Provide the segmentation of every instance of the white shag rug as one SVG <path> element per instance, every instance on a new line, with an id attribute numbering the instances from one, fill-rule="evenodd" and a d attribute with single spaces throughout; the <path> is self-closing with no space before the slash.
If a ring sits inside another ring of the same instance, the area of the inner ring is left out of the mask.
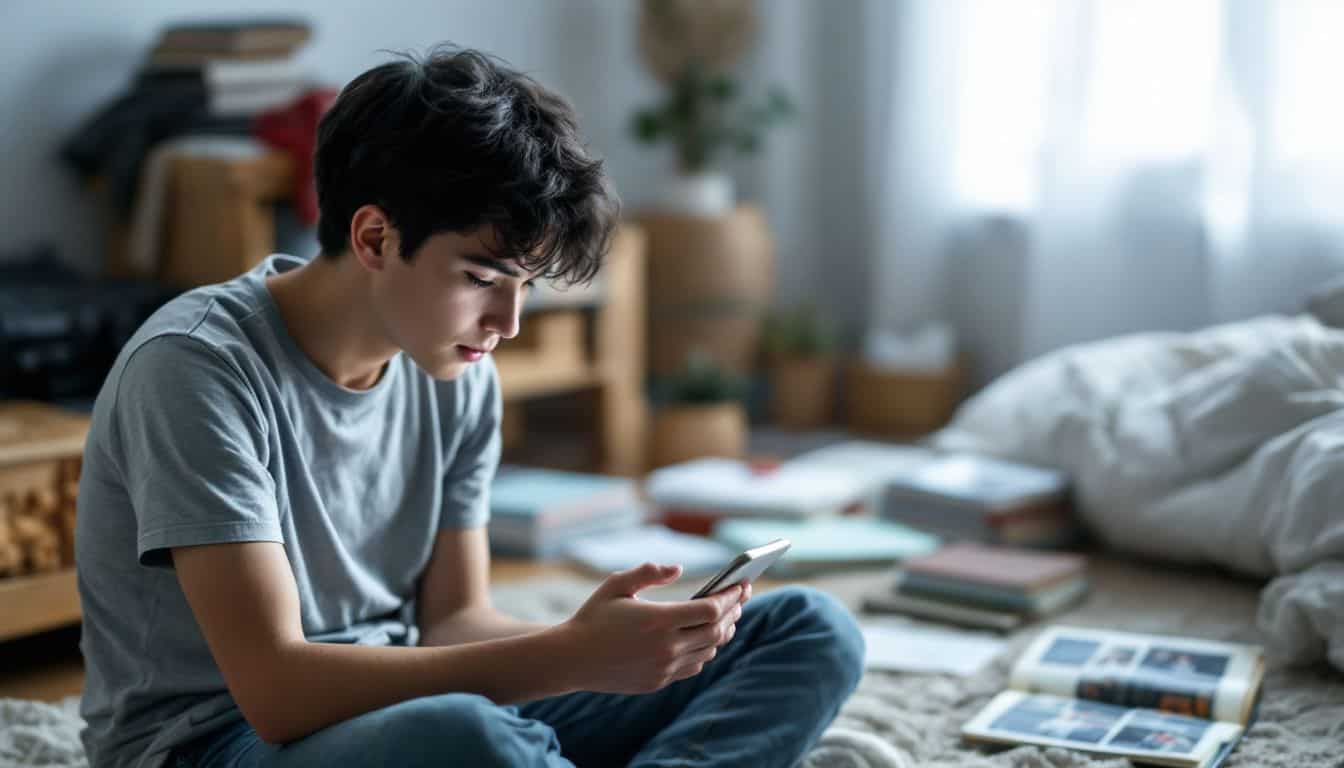
<path id="1" fill-rule="evenodd" d="M 801 764 L 807 768 L 1128 768 L 1127 760 L 1097 758 L 1064 750 L 1020 747 L 997 751 L 959 740 L 959 728 L 1004 686 L 1010 666 L 1041 625 L 1013 634 L 1004 655 L 968 679 L 941 674 L 868 673 L 835 722 Z M 1174 569 L 1168 566 L 1098 558 L 1091 564 L 1095 590 L 1087 602 L 1058 620 L 1076 624 L 1245 642 L 1261 642 L 1253 623 L 1260 584 L 1204 571 Z M 1265 679 L 1258 720 L 1225 764 L 1228 768 L 1344 768 L 1344 675 L 1325 665 L 1303 669 L 1271 668 Z M 77 701 L 71 698 L 56 704 L 0 699 L 0 766 L 30 768 L 81 768 L 88 765 L 79 747 Z M 496 604 L 516 615 L 541 621 L 567 618 L 589 593 L 596 582 L 575 579 L 498 585 L 494 589 Z M 856 607 L 863 592 L 885 584 L 885 574 L 866 573 L 818 578 L 811 582 Z M 677 586 L 665 590 L 678 596 Z"/>

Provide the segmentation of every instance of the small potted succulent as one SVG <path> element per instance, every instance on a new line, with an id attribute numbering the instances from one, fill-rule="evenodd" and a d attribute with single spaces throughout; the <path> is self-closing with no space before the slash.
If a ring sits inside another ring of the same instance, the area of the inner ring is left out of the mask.
<path id="1" fill-rule="evenodd" d="M 763 336 L 770 386 L 770 410 L 772 422 L 793 429 L 812 429 L 832 423 L 835 401 L 836 363 L 835 354 L 837 339 L 832 325 L 809 303 L 794 308 L 777 312 L 767 318 Z"/>
<path id="2" fill-rule="evenodd" d="M 688 355 L 686 365 L 679 373 L 658 380 L 655 392 L 656 408 L 651 436 L 650 461 L 654 468 L 707 456 L 739 458 L 745 455 L 747 443 L 747 418 L 743 401 L 747 387 L 746 380 L 726 371 L 701 349 L 693 349 Z"/>

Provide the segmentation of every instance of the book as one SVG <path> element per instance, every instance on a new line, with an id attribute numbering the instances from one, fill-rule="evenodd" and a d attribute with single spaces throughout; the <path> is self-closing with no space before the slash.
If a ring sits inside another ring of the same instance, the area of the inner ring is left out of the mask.
<path id="1" fill-rule="evenodd" d="M 738 519 L 723 520 L 714 528 L 713 538 L 731 549 L 739 551 L 779 538 L 788 538 L 793 544 L 787 555 L 772 568 L 772 575 L 784 577 L 805 575 L 832 570 L 888 566 L 896 562 L 935 550 L 940 543 L 937 537 L 888 521 L 862 517 L 837 517 L 802 521 Z"/>
<path id="2" fill-rule="evenodd" d="M 935 459 L 939 454 L 929 448 L 867 441 L 845 441 L 803 453 L 785 463 L 790 466 L 820 467 L 844 470 L 859 477 L 865 486 L 863 503 L 867 511 L 876 515 L 883 515 L 888 486 Z"/>
<path id="3" fill-rule="evenodd" d="M 1025 620 L 1021 612 L 1000 610 L 902 594 L 888 590 L 863 595 L 862 607 L 865 612 L 880 614 L 899 614 L 946 623 L 958 626 L 989 629 L 1001 632 L 1008 632 L 1021 626 Z"/>
<path id="4" fill-rule="evenodd" d="M 563 554 L 564 547 L 578 537 L 628 528 L 643 523 L 648 512 L 637 496 L 633 482 L 629 479 L 543 469 L 506 467 L 500 471 L 491 487 L 491 514 L 488 530 L 492 551 L 502 554 L 542 557 L 555 557 Z"/>
<path id="5" fill-rule="evenodd" d="M 664 524 L 673 529 L 691 533 L 708 534 L 719 521 L 734 517 L 777 518 L 798 520 L 840 514 L 861 501 L 865 491 L 864 479 L 852 472 L 836 468 L 781 465 L 769 470 L 759 470 L 742 461 L 707 457 L 674 465 L 650 472 L 644 486 L 645 493 L 657 509 Z"/>
<path id="6" fill-rule="evenodd" d="M 590 538 L 611 536 L 641 525 L 647 521 L 646 511 L 636 506 L 613 509 L 578 522 L 573 522 L 560 526 L 541 526 L 503 519 L 490 521 L 488 532 L 491 551 L 500 555 L 546 560 L 565 557 L 574 543 Z"/>
<path id="7" fill-rule="evenodd" d="M 238 60 L 208 57 L 177 63 L 169 61 L 156 61 L 151 57 L 141 75 L 143 80 L 193 76 L 198 77 L 205 86 L 213 90 L 307 82 L 308 73 L 302 64 L 296 59 L 287 55 Z"/>
<path id="8" fill-rule="evenodd" d="M 1136 762 L 1181 768 L 1212 768 L 1233 748 L 1250 721 L 1264 674 L 1264 653 L 1260 646 L 1056 625 L 1037 637 L 1014 665 L 1007 690 L 1001 692 L 962 728 L 964 738 L 983 742 L 1069 748 L 1101 755 L 1124 757 Z"/>
<path id="9" fill-rule="evenodd" d="M 1058 470 L 972 454 L 950 454 L 928 462 L 905 475 L 894 479 L 888 488 L 883 506 L 884 516 L 955 539 L 1036 547 L 1060 547 L 1075 543 L 1080 533 L 1072 513 L 1067 476 Z"/>
<path id="10" fill-rule="evenodd" d="M 598 536 L 584 536 L 565 546 L 565 554 L 569 559 L 592 573 L 603 575 L 616 571 L 629 569 L 645 562 L 674 563 L 682 566 L 684 575 L 702 575 L 715 573 L 738 553 L 711 539 L 677 532 L 656 524 L 632 527 Z"/>
<path id="11" fill-rule="evenodd" d="M 1029 592 L 1045 589 L 1082 576 L 1086 571 L 1086 557 L 1074 554 L 1029 551 L 962 542 L 950 544 L 928 555 L 909 560 L 902 566 L 906 572 L 926 577 L 938 577 L 1005 589 Z"/>
<path id="12" fill-rule="evenodd" d="M 180 23 L 165 27 L 159 35 L 158 46 L 167 50 L 202 51 L 214 53 L 239 53 L 260 50 L 293 49 L 307 42 L 311 36 L 311 29 L 308 23 L 300 19 L 284 17 L 256 17 Z"/>
<path id="13" fill-rule="evenodd" d="M 948 545 L 933 553 L 906 561 L 892 588 L 900 594 L 928 600 L 939 600 L 988 609 L 1021 613 L 1027 618 L 1038 618 L 1058 612 L 1082 599 L 1088 592 L 1085 557 L 1073 554 L 1041 552 L 961 542 Z"/>
<path id="14" fill-rule="evenodd" d="M 232 87 L 225 89 L 212 90 L 209 95 L 208 108 L 211 114 L 218 117 L 234 117 L 255 115 L 268 110 L 284 107 L 298 99 L 307 88 L 306 84 L 298 82 L 248 88 Z"/>
<path id="15" fill-rule="evenodd" d="M 1019 613 L 1028 618 L 1038 618 L 1056 613 L 1080 601 L 1089 592 L 1090 584 L 1086 578 L 1078 577 L 1054 584 L 1044 589 L 1028 592 L 1012 589 L 1004 589 L 955 579 L 943 578 L 907 571 L 897 575 L 894 588 L 899 594 L 933 600 L 943 600 L 972 606 Z"/>

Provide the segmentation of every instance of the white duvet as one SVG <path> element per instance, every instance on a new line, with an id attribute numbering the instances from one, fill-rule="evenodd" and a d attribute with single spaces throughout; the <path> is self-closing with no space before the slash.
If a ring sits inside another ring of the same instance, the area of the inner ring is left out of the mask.
<path id="1" fill-rule="evenodd" d="M 1260 596 L 1259 622 L 1273 653 L 1296 663 L 1326 658 L 1344 670 L 1344 331 L 1323 326 L 1311 317 L 1274 316 L 1182 334 L 1141 334 L 1059 350 L 1008 373 L 963 405 L 950 425 L 931 440 L 939 448 L 978 450 L 1058 467 L 1073 476 L 1079 512 L 1093 533 L 1113 548 L 1186 563 L 1214 563 L 1249 575 L 1273 578 Z"/>

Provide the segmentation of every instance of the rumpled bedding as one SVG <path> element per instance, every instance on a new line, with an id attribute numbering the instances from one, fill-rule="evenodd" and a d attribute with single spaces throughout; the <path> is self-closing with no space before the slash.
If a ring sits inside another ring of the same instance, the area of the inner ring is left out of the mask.
<path id="1" fill-rule="evenodd" d="M 929 440 L 935 448 L 974 450 L 1060 468 L 1072 475 L 1078 513 L 1091 532 L 1110 548 L 1171 561 L 1210 564 L 1271 580 L 1261 593 L 1258 620 L 1271 654 L 1291 664 L 1327 660 L 1344 670 L 1344 331 L 1324 326 L 1310 316 L 1269 316 L 1190 333 L 1147 333 L 1090 343 L 1053 352 L 1006 374 L 961 406 L 950 425 Z"/>

